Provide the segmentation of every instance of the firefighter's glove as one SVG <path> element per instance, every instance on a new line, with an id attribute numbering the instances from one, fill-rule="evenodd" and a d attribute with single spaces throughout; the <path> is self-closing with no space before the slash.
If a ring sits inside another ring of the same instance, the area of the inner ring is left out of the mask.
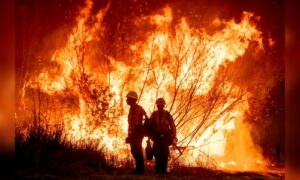
<path id="1" fill-rule="evenodd" d="M 176 145 L 178 141 L 179 140 L 175 137 L 174 139 L 173 137 L 172 144 L 172 145 Z"/>
<path id="2" fill-rule="evenodd" d="M 126 143 L 130 143 L 130 138 L 128 137 L 126 137 L 125 141 Z"/>

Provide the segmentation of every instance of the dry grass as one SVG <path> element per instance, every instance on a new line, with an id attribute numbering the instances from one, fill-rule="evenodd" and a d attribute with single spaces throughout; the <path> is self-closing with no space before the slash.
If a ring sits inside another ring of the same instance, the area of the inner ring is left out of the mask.
<path id="1" fill-rule="evenodd" d="M 274 179 L 283 179 L 284 175 L 273 174 L 243 173 L 238 173 L 232 174 L 201 167 L 183 167 L 179 165 L 173 167 L 169 173 L 165 175 L 159 175 L 155 174 L 153 161 L 150 162 L 146 161 L 146 173 L 143 175 L 130 175 L 129 173 L 133 168 L 133 164 L 132 160 L 125 161 L 121 163 L 121 166 L 116 166 L 116 161 L 117 157 L 111 156 L 105 156 L 105 148 L 98 150 L 91 146 L 76 147 L 61 139 L 60 132 L 52 133 L 45 133 L 47 132 L 42 130 L 40 131 L 31 131 L 26 139 L 18 132 L 16 132 L 15 160 L 16 174 L 16 179 L 144 179 L 160 179 L 215 179 L 242 179 L 246 178 L 251 179 L 264 179 L 267 177 Z"/>
<path id="2" fill-rule="evenodd" d="M 50 134 L 42 130 L 40 131 L 31 131 L 27 139 L 20 133 L 16 131 L 15 148 L 16 169 L 19 174 L 25 173 L 33 174 L 31 173 L 51 174 L 61 176 L 75 176 L 84 174 L 88 174 L 92 172 L 100 172 L 111 173 L 117 168 L 114 162 L 116 158 L 112 156 L 108 157 L 104 156 L 105 148 L 98 150 L 91 146 L 76 147 L 65 141 L 61 137 L 59 132 Z M 127 168 L 132 167 L 132 162 L 123 162 L 122 167 Z"/>

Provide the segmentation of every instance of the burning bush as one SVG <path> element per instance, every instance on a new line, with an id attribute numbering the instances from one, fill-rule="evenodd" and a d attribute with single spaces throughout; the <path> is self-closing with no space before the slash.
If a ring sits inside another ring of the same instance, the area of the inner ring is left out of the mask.
<path id="1" fill-rule="evenodd" d="M 139 93 L 139 102 L 146 110 L 149 115 L 154 109 L 155 98 L 162 96 L 166 99 L 168 108 L 175 120 L 179 142 L 184 151 L 183 155 L 176 159 L 176 163 L 189 166 L 198 166 L 203 165 L 220 169 L 241 170 L 257 170 L 263 168 L 266 163 L 262 155 L 261 150 L 253 141 L 251 134 L 251 125 L 244 120 L 249 110 L 249 99 L 256 98 L 250 86 L 257 84 L 238 83 L 236 75 L 240 71 L 234 68 L 238 62 L 252 61 L 246 56 L 250 53 L 258 56 L 265 53 L 265 45 L 261 30 L 256 26 L 261 18 L 247 11 L 242 13 L 239 21 L 216 18 L 207 29 L 192 26 L 188 17 L 176 17 L 172 8 L 168 5 L 147 15 L 141 15 L 135 18 L 125 19 L 113 29 L 109 29 L 105 18 L 112 7 L 112 1 L 98 10 L 91 0 L 86 0 L 78 15 L 63 47 L 56 48 L 49 59 L 39 65 L 35 73 L 28 72 L 28 81 L 22 82 L 19 91 L 20 98 L 19 107 L 16 115 L 18 128 L 28 139 L 36 129 L 45 129 L 46 133 L 59 130 L 63 138 L 58 140 L 82 147 L 89 145 L 99 150 L 106 146 L 105 156 L 116 156 L 116 163 L 128 158 L 129 148 L 124 141 L 127 134 L 127 123 L 126 114 L 128 110 L 124 100 L 124 92 L 134 89 Z M 177 154 L 173 151 L 174 162 Z M 265 88 L 273 86 L 270 82 Z M 260 95 L 266 96 L 267 92 Z"/>

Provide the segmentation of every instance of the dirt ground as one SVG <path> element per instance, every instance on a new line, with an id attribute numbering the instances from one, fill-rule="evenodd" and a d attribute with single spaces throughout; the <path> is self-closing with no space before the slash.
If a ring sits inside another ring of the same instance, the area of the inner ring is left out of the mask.
<path id="1" fill-rule="evenodd" d="M 284 169 L 274 168 L 269 171 L 263 172 L 242 172 L 230 173 L 219 171 L 204 171 L 200 169 L 197 173 L 187 173 L 169 172 L 163 175 L 156 174 L 153 172 L 146 172 L 142 175 L 133 175 L 128 172 L 114 172 L 110 173 L 102 172 L 93 172 L 85 173 L 75 176 L 70 176 L 47 174 L 43 174 L 33 173 L 33 174 L 26 172 L 17 172 L 15 179 L 44 179 L 42 180 L 58 179 L 77 180 L 75 179 L 92 180 L 128 180 L 126 179 L 133 180 L 179 180 L 184 179 L 188 180 L 209 179 L 218 179 L 216 180 L 223 179 L 253 179 L 284 179 Z"/>
<path id="2" fill-rule="evenodd" d="M 17 176 L 16 179 L 45 179 L 43 180 L 52 179 L 65 179 L 69 180 L 74 179 L 87 179 L 91 180 L 95 179 L 108 180 L 128 180 L 126 179 L 133 180 L 170 180 L 168 179 L 176 180 L 187 179 L 185 180 L 212 179 L 264 179 L 284 179 L 284 176 L 271 175 L 265 174 L 242 174 L 224 175 L 220 175 L 209 177 L 204 177 L 192 175 L 184 175 L 180 176 L 170 175 L 165 175 L 147 174 L 147 173 L 143 175 L 110 175 L 106 174 L 98 175 L 85 176 L 73 177 L 66 177 L 49 175 L 45 174 L 46 175 L 41 175 L 35 174 L 37 175 L 23 176 Z"/>

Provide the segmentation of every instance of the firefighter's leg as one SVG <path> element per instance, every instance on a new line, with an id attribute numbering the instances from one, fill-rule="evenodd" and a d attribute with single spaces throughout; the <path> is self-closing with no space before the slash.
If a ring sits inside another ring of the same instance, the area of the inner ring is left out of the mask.
<path id="1" fill-rule="evenodd" d="M 162 151 L 160 152 L 162 152 L 161 161 L 161 169 L 162 173 L 165 173 L 167 170 L 167 166 L 169 154 L 169 148 L 168 144 L 164 142 L 161 147 L 162 147 Z"/>
<path id="2" fill-rule="evenodd" d="M 136 171 L 139 172 L 144 172 L 144 160 L 142 150 L 142 139 L 138 138 L 140 139 L 137 139 L 130 144 L 131 148 L 131 152 L 135 160 L 136 167 Z"/>
<path id="3" fill-rule="evenodd" d="M 166 173 L 167 167 L 168 157 L 158 156 L 156 156 L 155 159 L 155 169 L 156 173 Z"/>
<path id="4" fill-rule="evenodd" d="M 153 148 L 153 152 L 155 159 L 155 169 L 156 173 L 160 173 L 161 171 L 161 154 L 160 149 L 161 151 L 160 147 L 160 143 L 158 141 L 154 141 Z"/>
<path id="5" fill-rule="evenodd" d="M 161 160 L 161 171 L 162 173 L 166 173 L 167 171 L 168 155 L 167 157 L 162 157 Z"/>
<path id="6" fill-rule="evenodd" d="M 157 173 L 165 173 L 167 168 L 167 164 L 169 153 L 169 149 L 167 144 L 163 141 L 155 141 L 153 147 L 155 159 L 155 169 Z"/>
<path id="7" fill-rule="evenodd" d="M 160 163 L 161 165 L 159 157 L 156 156 L 155 159 L 155 172 L 158 173 L 160 172 Z"/>

